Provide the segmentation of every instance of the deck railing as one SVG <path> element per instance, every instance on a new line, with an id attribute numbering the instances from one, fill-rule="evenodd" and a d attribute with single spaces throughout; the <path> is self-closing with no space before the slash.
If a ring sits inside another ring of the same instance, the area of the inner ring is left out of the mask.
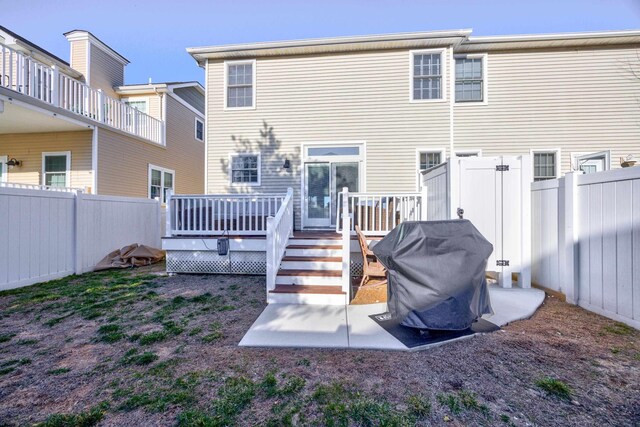
<path id="1" fill-rule="evenodd" d="M 0 182 L 0 187 L 21 189 L 34 190 L 43 190 L 57 192 L 71 192 L 76 193 L 81 192 L 84 190 L 79 188 L 62 187 L 56 186 L 39 185 L 16 183 Z"/>
<path id="2" fill-rule="evenodd" d="M 267 259 L 266 273 L 267 293 L 275 288 L 277 274 L 288 243 L 289 239 L 293 234 L 294 221 L 293 206 L 293 189 L 289 188 L 280 208 L 275 216 L 267 218 L 266 261 Z"/>
<path id="3" fill-rule="evenodd" d="M 425 219 L 423 214 L 427 212 L 424 205 L 422 193 L 350 193 L 344 191 L 338 194 L 338 208 L 336 224 L 336 231 L 341 233 L 343 218 L 350 217 L 350 231 L 355 230 L 355 225 L 359 225 L 364 233 L 370 235 L 385 235 L 403 221 L 415 221 Z M 343 203 L 346 196 L 347 204 Z"/>
<path id="4" fill-rule="evenodd" d="M 164 145 L 164 123 L 136 109 L 117 99 L 104 94 L 102 90 L 93 88 L 79 81 L 59 72 L 57 67 L 44 64 L 26 55 L 0 43 L 0 86 L 7 88 L 59 108 L 159 144 Z"/>
<path id="5" fill-rule="evenodd" d="M 203 236 L 220 235 L 227 233 L 233 235 L 267 235 L 267 218 L 276 215 L 280 209 L 287 195 L 281 194 L 246 195 L 174 195 L 167 193 L 167 236 L 188 236 L 199 235 Z"/>

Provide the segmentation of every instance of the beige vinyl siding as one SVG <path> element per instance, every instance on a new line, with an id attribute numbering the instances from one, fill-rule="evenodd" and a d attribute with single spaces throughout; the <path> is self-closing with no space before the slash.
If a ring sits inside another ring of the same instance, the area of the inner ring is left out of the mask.
<path id="1" fill-rule="evenodd" d="M 147 114 L 159 120 L 163 120 L 162 113 L 162 99 L 160 95 L 153 93 L 144 96 L 148 97 L 149 102 L 148 107 L 148 112 Z"/>
<path id="2" fill-rule="evenodd" d="M 87 65 L 87 43 L 86 39 L 81 41 L 74 41 L 70 42 L 71 49 L 70 58 L 70 67 L 83 74 L 86 80 L 88 70 Z"/>
<path id="3" fill-rule="evenodd" d="M 194 113 L 173 99 L 167 98 L 167 148 L 158 146 L 105 129 L 99 129 L 98 156 L 98 190 L 100 194 L 139 197 L 148 197 L 148 165 L 150 164 L 175 171 L 175 193 L 186 194 L 202 194 L 204 189 L 204 143 L 195 140 L 193 131 Z"/>
<path id="4" fill-rule="evenodd" d="M 79 131 L 75 132 L 36 133 L 4 134 L 0 135 L 0 157 L 5 156 L 22 161 L 22 165 L 8 170 L 7 182 L 37 185 L 42 185 L 42 152 L 51 152 L 71 151 L 71 160 L 70 187 L 79 188 L 92 187 L 93 183 L 92 164 L 92 131 Z"/>
<path id="5" fill-rule="evenodd" d="M 196 109 L 203 114 L 205 110 L 204 103 L 204 98 L 199 90 L 194 87 L 185 87 L 183 88 L 178 88 L 174 89 L 174 93 Z"/>
<path id="6" fill-rule="evenodd" d="M 492 52 L 488 53 L 488 105 L 463 105 L 455 107 L 455 149 L 482 148 L 484 156 L 502 154 L 529 154 L 530 149 L 550 149 L 561 148 L 561 173 L 571 170 L 571 153 L 611 150 L 612 167 L 620 167 L 619 157 L 633 154 L 640 158 L 640 80 L 631 73 L 631 66 L 638 70 L 638 47 L 620 47 L 544 51 Z"/>
<path id="7" fill-rule="evenodd" d="M 294 187 L 298 204 L 301 185 L 301 144 L 366 142 L 366 173 L 364 186 L 367 191 L 416 191 L 416 147 L 447 148 L 449 143 L 449 102 L 410 102 L 410 53 L 406 50 L 395 50 L 331 55 L 258 58 L 256 62 L 256 110 L 225 110 L 224 77 L 224 61 L 210 61 L 207 68 L 208 166 L 208 193 L 245 192 L 285 192 L 287 187 Z M 234 152 L 260 152 L 262 156 L 262 185 L 253 187 L 229 186 L 228 155 Z M 282 169 L 285 158 L 291 160 L 291 172 Z M 296 207 L 296 218 L 299 222 L 299 203 Z M 449 55 L 445 52 L 445 62 Z"/>
<path id="8" fill-rule="evenodd" d="M 118 96 L 114 90 L 114 86 L 120 86 L 124 84 L 124 66 L 97 46 L 91 44 L 90 65 L 90 85 L 95 88 L 103 90 L 105 94 L 118 99 Z"/>

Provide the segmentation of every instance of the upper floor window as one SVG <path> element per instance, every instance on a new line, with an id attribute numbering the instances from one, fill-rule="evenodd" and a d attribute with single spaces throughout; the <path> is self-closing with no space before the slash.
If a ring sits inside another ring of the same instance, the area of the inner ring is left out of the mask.
<path id="1" fill-rule="evenodd" d="M 230 167 L 231 183 L 237 184 L 260 185 L 260 154 L 238 154 L 230 156 Z"/>
<path id="2" fill-rule="evenodd" d="M 226 82 L 225 86 L 226 100 L 226 108 L 255 108 L 255 59 L 248 61 L 235 61 L 226 63 Z"/>
<path id="3" fill-rule="evenodd" d="M 534 181 L 539 181 L 558 178 L 559 173 L 559 153 L 557 150 L 541 151 L 533 151 L 534 165 Z"/>
<path id="4" fill-rule="evenodd" d="M 412 100 L 439 100 L 443 99 L 443 78 L 444 74 L 443 51 L 422 51 L 412 53 Z"/>
<path id="5" fill-rule="evenodd" d="M 204 122 L 196 117 L 195 122 L 195 139 L 196 139 L 200 141 L 204 141 Z"/>
<path id="6" fill-rule="evenodd" d="M 129 100 L 124 100 L 124 103 L 134 108 L 143 113 L 147 114 L 148 110 L 148 101 L 145 99 L 127 99 Z"/>
<path id="7" fill-rule="evenodd" d="M 175 171 L 168 169 L 152 165 L 149 165 L 149 197 L 153 199 L 158 198 L 160 199 L 162 203 L 166 203 L 167 194 L 168 190 L 172 190 L 174 187 L 174 181 Z"/>
<path id="8" fill-rule="evenodd" d="M 466 56 L 455 58 L 455 98 L 456 102 L 480 102 L 484 100 L 484 56 Z"/>
<path id="9" fill-rule="evenodd" d="M 46 186 L 57 187 L 70 187 L 69 177 L 71 164 L 71 152 L 66 152 L 46 152 L 42 153 L 42 184 Z"/>

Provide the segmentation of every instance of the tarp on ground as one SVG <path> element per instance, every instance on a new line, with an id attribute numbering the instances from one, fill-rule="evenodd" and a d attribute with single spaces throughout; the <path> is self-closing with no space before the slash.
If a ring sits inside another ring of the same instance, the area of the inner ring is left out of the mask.
<path id="1" fill-rule="evenodd" d="M 99 271 L 114 268 L 127 268 L 144 266 L 153 264 L 159 262 L 164 259 L 165 255 L 164 251 L 149 246 L 136 244 L 132 244 L 116 250 L 107 255 L 95 266 L 94 271 Z"/>
<path id="2" fill-rule="evenodd" d="M 465 330 L 483 314 L 492 313 L 486 279 L 487 260 L 493 251 L 493 246 L 482 235 L 469 220 L 449 220 L 445 221 L 429 221 L 403 222 L 389 233 L 377 244 L 371 248 L 379 260 L 388 269 L 388 311 L 406 327 L 436 330 Z"/>

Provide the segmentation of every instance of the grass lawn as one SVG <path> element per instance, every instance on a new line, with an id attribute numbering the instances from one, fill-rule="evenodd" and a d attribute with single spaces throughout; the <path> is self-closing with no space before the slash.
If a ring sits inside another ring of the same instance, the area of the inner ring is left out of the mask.
<path id="1" fill-rule="evenodd" d="M 449 425 L 523 426 L 527 425 L 604 426 L 640 426 L 640 332 L 549 297 L 533 319 L 515 323 L 498 332 L 416 353 L 339 350 L 237 348 L 237 343 L 264 307 L 264 277 L 243 276 L 157 276 L 158 267 L 87 274 L 0 293 L 0 425 L 87 426 L 135 425 L 139 426 L 308 425 Z"/>

